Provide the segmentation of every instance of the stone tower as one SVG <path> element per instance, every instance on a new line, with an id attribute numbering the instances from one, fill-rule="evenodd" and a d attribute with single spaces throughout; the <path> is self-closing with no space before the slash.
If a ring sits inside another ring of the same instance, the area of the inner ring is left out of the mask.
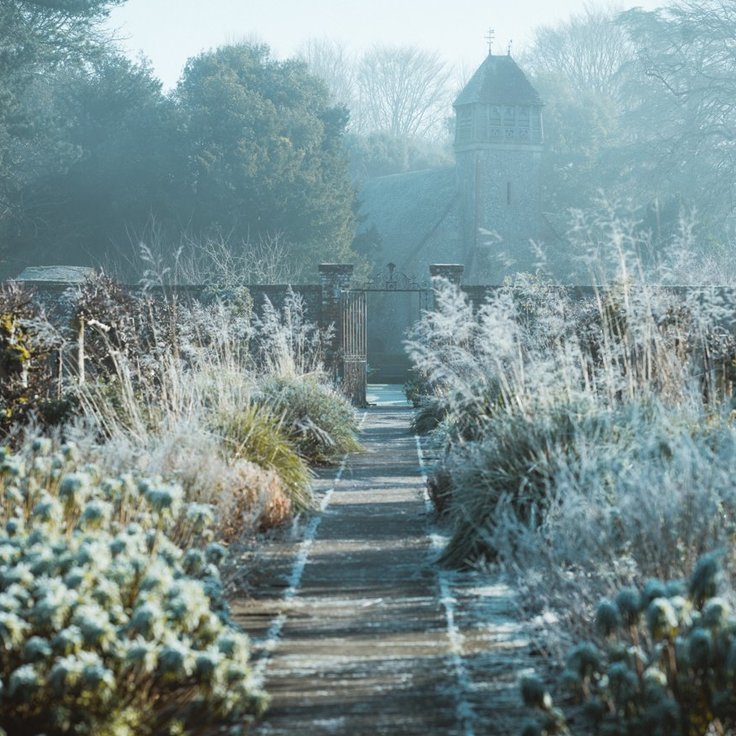
<path id="1" fill-rule="evenodd" d="M 455 148 L 460 202 L 460 222 L 463 257 L 469 278 L 476 281 L 499 282 L 507 272 L 532 268 L 534 257 L 530 241 L 542 239 L 545 231 L 541 208 L 541 183 L 540 168 L 543 139 L 542 104 L 538 94 L 510 55 L 495 55 L 490 53 L 455 100 L 456 126 Z"/>

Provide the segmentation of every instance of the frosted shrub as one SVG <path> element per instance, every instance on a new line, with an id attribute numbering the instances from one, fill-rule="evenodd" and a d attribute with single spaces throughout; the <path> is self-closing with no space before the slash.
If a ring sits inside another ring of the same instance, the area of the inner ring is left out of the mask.
<path id="1" fill-rule="evenodd" d="M 706 734 L 731 733 L 736 726 L 736 621 L 730 603 L 717 595 L 718 558 L 712 554 L 700 558 L 688 582 L 649 579 L 642 587 L 624 587 L 614 597 L 599 601 L 595 616 L 597 640 L 580 642 L 568 654 L 566 667 L 559 677 L 558 686 L 568 699 L 581 703 L 586 732 L 625 736 L 702 736 Z M 524 734 L 569 734 L 562 713 L 553 707 L 550 696 L 537 678 L 525 678 L 521 685 L 525 704 L 540 715 L 525 729 Z"/>
<path id="2" fill-rule="evenodd" d="M 130 476 L 102 479 L 95 467 L 75 468 L 75 449 L 69 445 L 52 454 L 49 442 L 37 439 L 30 458 L 4 454 L 0 466 L 3 527 L 0 539 L 0 727 L 15 736 L 78 734 L 123 735 L 195 734 L 242 733 L 264 702 L 250 680 L 247 637 L 230 622 L 217 567 L 225 550 L 210 539 L 214 515 L 210 506 L 184 503 L 180 487 Z M 172 536 L 188 543 L 187 553 L 172 541 Z"/>
<path id="3" fill-rule="evenodd" d="M 301 456 L 311 463 L 330 463 L 347 452 L 359 450 L 359 446 L 355 438 L 357 427 L 355 411 L 344 396 L 332 388 L 319 382 L 315 376 L 304 376 L 299 378 L 272 377 L 260 382 L 254 396 L 255 400 L 269 408 L 274 415 L 282 418 L 281 428 L 294 445 Z"/>
<path id="4" fill-rule="evenodd" d="M 680 292 L 643 280 L 626 255 L 616 278 L 578 300 L 566 289 L 533 277 L 520 277 L 492 293 L 484 304 L 473 308 L 461 292 L 448 284 L 438 284 L 434 311 L 423 317 L 408 345 L 417 370 L 429 379 L 446 415 L 431 437 L 440 456 L 430 491 L 453 525 L 444 561 L 457 566 L 492 559 L 515 580 L 526 608 L 558 624 L 545 630 L 543 648 L 558 655 L 571 639 L 589 631 L 594 602 L 624 584 L 637 584 L 649 576 L 680 578 L 703 552 L 732 544 L 736 514 L 736 487 L 732 470 L 736 453 L 736 435 L 730 414 L 733 390 L 733 295 L 721 289 Z"/>

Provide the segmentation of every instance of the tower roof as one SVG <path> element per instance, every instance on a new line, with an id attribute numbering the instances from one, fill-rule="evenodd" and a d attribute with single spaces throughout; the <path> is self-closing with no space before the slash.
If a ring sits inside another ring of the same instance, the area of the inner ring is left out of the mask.
<path id="1" fill-rule="evenodd" d="M 470 104 L 526 105 L 536 106 L 542 104 L 540 97 L 523 72 L 510 55 L 497 55 L 489 54 L 486 59 L 477 70 L 454 102 L 455 106 Z"/>

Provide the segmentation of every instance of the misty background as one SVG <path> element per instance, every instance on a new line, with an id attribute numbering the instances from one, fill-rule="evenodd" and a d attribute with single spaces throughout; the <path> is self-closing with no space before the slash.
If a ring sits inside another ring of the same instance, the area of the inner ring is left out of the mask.
<path id="1" fill-rule="evenodd" d="M 0 255 L 3 276 L 13 276 L 29 264 L 96 265 L 134 280 L 145 267 L 140 250 L 164 261 L 187 257 L 192 279 L 223 259 L 263 281 L 311 280 L 319 261 L 380 262 L 381 242 L 361 228 L 360 187 L 370 178 L 452 163 L 453 125 L 452 100 L 488 52 L 488 26 L 495 27 L 494 53 L 511 52 L 544 100 L 543 210 L 557 232 L 574 249 L 577 212 L 620 209 L 651 237 L 647 259 L 666 258 L 673 236 L 688 244 L 683 273 L 720 280 L 728 278 L 733 232 L 736 100 L 736 9 L 731 2 L 691 0 L 632 8 L 576 3 L 518 3 L 502 8 L 467 0 L 452 4 L 379 2 L 347 9 L 344 3 L 184 2 L 129 0 L 9 0 L 0 7 Z M 564 281 L 568 260 L 551 263 Z"/>

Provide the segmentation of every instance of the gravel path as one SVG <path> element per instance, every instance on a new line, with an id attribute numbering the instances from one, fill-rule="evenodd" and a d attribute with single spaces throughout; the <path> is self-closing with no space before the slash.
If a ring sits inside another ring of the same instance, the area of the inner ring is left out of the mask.
<path id="1" fill-rule="evenodd" d="M 426 497 L 421 447 L 408 429 L 412 411 L 399 407 L 367 409 L 361 439 L 365 452 L 350 457 L 314 484 L 324 510 L 307 523 L 300 542 L 268 544 L 263 554 L 271 585 L 262 585 L 256 598 L 233 605 L 237 619 L 253 638 L 257 670 L 272 698 L 271 708 L 254 732 L 261 736 L 287 734 L 441 734 L 469 736 L 518 732 L 516 682 L 529 645 L 514 620 L 511 591 L 476 574 L 448 574 L 433 563 L 442 541 L 434 529 Z"/>

